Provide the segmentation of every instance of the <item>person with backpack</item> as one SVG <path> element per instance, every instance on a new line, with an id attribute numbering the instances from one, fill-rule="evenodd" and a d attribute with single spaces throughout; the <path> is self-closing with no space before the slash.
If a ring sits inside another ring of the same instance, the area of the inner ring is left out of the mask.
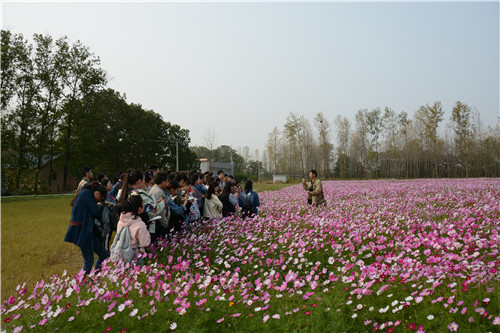
<path id="1" fill-rule="evenodd" d="M 253 183 L 250 179 L 245 182 L 245 189 L 239 197 L 239 205 L 242 210 L 242 218 L 249 217 L 253 217 L 258 215 L 258 209 L 256 208 L 260 206 L 260 201 L 257 193 L 253 191 Z"/>
<path id="2" fill-rule="evenodd" d="M 140 216 L 145 211 L 145 206 L 141 195 L 137 193 L 132 193 L 124 202 L 117 228 L 117 233 L 111 249 L 111 259 L 116 260 L 120 258 L 128 262 L 132 261 L 136 256 L 137 252 L 142 254 L 145 252 L 145 248 L 149 246 L 151 242 L 150 234 L 146 226 L 143 222 Z M 138 258 L 137 263 L 141 265 L 143 264 L 143 258 Z"/>
<path id="3" fill-rule="evenodd" d="M 108 257 L 108 252 L 102 244 L 100 239 L 94 233 L 94 219 L 102 219 L 102 212 L 98 204 L 105 200 L 107 193 L 106 188 L 96 182 L 83 186 L 74 198 L 70 204 L 72 206 L 71 217 L 66 235 L 63 241 L 73 243 L 80 247 L 83 259 L 83 269 L 86 275 L 90 274 L 94 261 L 94 253 L 98 254 L 98 259 L 95 265 L 95 269 L 99 271 L 102 261 Z"/>
<path id="4" fill-rule="evenodd" d="M 162 210 L 165 204 L 165 201 L 156 202 L 150 194 L 145 190 L 146 186 L 144 174 L 141 170 L 135 169 L 131 169 L 125 176 L 123 180 L 122 188 L 118 196 L 118 202 L 123 212 L 122 206 L 125 204 L 127 198 L 134 192 L 136 192 L 140 194 L 145 204 L 145 210 L 140 215 L 142 219 L 149 229 L 151 233 L 156 233 L 155 229 L 156 223 L 150 223 L 150 219 L 156 216 L 157 211 Z"/>

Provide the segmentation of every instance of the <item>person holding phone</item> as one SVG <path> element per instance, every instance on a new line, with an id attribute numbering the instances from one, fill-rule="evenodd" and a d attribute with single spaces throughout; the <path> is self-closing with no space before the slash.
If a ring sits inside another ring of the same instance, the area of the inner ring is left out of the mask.
<path id="1" fill-rule="evenodd" d="M 144 212 L 140 214 L 141 218 L 147 226 L 150 233 L 155 233 L 155 222 L 149 223 L 149 220 L 156 216 L 158 211 L 161 211 L 164 207 L 165 201 L 156 202 L 154 198 L 145 190 L 147 186 L 143 172 L 137 169 L 132 169 L 124 177 L 119 199 L 118 199 L 122 212 L 126 204 L 126 201 L 130 195 L 134 192 L 138 193 L 143 200 L 145 206 L 149 204 L 149 212 L 144 211 Z M 126 196 L 123 195 L 127 192 Z"/>
<path id="2" fill-rule="evenodd" d="M 308 195 L 307 200 L 308 204 L 311 205 L 317 206 L 321 204 L 326 204 L 326 200 L 325 200 L 321 181 L 317 177 L 317 171 L 313 169 L 309 172 L 309 176 L 311 179 L 311 183 L 309 187 L 304 177 L 302 180 L 303 187 L 305 191 L 306 190 Z"/>

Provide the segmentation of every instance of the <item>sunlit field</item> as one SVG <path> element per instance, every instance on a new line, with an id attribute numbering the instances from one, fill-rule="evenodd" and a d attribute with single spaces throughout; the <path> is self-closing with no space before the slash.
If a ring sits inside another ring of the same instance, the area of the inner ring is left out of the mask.
<path id="1" fill-rule="evenodd" d="M 1 309 L 2 331 L 92 331 L 99 332 L 192 331 L 201 332 L 224 331 L 392 332 L 498 332 L 500 328 L 500 257 L 500 179 L 445 179 L 437 180 L 324 182 L 327 207 L 309 207 L 301 184 L 275 191 L 260 193 L 262 204 L 258 218 L 244 220 L 239 217 L 216 220 L 196 227 L 192 233 L 182 233 L 150 250 L 143 267 L 108 262 L 102 272 L 83 280 L 83 272 L 49 277 L 32 284 L 24 284 L 22 278 L 13 296 L 2 294 L 3 301 Z"/>

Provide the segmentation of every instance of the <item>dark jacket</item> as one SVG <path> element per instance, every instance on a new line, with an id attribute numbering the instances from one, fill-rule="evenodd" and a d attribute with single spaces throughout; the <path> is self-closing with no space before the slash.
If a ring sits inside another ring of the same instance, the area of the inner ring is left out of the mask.
<path id="1" fill-rule="evenodd" d="M 229 200 L 229 193 L 224 193 L 226 194 L 221 194 L 219 197 L 220 200 L 223 205 L 222 212 L 223 217 L 234 215 L 235 211 L 235 207 Z"/>
<path id="2" fill-rule="evenodd" d="M 92 248 L 92 237 L 94 237 L 93 231 L 94 227 L 94 219 L 96 218 L 100 220 L 102 219 L 102 212 L 99 208 L 95 199 L 92 190 L 86 189 L 79 193 L 72 208 L 70 223 L 65 237 L 63 241 L 73 243 L 81 248 Z"/>
<path id="3" fill-rule="evenodd" d="M 251 206 L 252 207 L 250 212 L 243 212 L 242 210 L 243 215 L 250 216 L 254 215 L 258 215 L 258 211 L 257 207 L 261 206 L 260 205 L 260 201 L 257 193 L 253 191 L 248 192 L 250 193 L 242 192 L 242 193 L 239 197 L 238 202 L 239 200 L 239 206 L 243 208 L 244 203 L 248 196 L 250 197 L 249 202 Z"/>

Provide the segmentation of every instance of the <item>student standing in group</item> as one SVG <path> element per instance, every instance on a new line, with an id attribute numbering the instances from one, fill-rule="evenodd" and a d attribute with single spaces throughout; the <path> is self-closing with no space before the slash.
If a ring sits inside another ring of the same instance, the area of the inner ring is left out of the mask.
<path id="1" fill-rule="evenodd" d="M 80 192 L 74 197 L 71 203 L 72 209 L 69 225 L 64 241 L 72 243 L 80 247 L 83 259 L 83 269 L 86 275 L 90 274 L 94 260 L 94 253 L 98 254 L 98 259 L 95 265 L 95 269 L 99 271 L 102 261 L 108 257 L 108 251 L 105 249 L 100 240 L 94 233 L 94 219 L 102 219 L 102 212 L 97 203 L 105 200 L 107 193 L 106 189 L 97 182 L 82 187 Z"/>
<path id="2" fill-rule="evenodd" d="M 80 191 L 82 187 L 89 184 L 93 176 L 93 173 L 90 167 L 86 166 L 85 165 L 82 169 L 82 173 L 83 177 L 79 184 L 78 185 L 76 192 L 78 192 Z"/>
<path id="3" fill-rule="evenodd" d="M 325 200 L 321 181 L 317 177 L 317 170 L 312 170 L 308 173 L 311 179 L 311 185 L 309 188 L 304 177 L 302 180 L 303 187 L 307 192 L 308 196 L 307 198 L 308 204 L 316 206 L 322 204 L 326 204 L 326 200 Z"/>
<path id="4" fill-rule="evenodd" d="M 239 197 L 243 191 L 243 189 L 241 187 L 241 182 L 240 180 L 236 180 L 235 183 L 234 187 L 235 189 L 235 196 L 239 198 Z"/>
<path id="5" fill-rule="evenodd" d="M 225 186 L 225 180 L 224 182 L 225 175 L 223 171 L 221 170 L 220 169 L 217 173 L 217 178 L 221 179 L 220 180 L 219 186 L 220 190 L 220 192 L 222 192 Z"/>
<path id="6" fill-rule="evenodd" d="M 149 192 L 155 183 L 154 182 L 154 178 L 155 174 L 154 174 L 153 170 L 147 170 L 144 174 L 145 183 L 146 185 L 145 190 Z"/>
<path id="7" fill-rule="evenodd" d="M 119 172 L 117 175 L 117 181 L 108 194 L 113 200 L 117 197 L 118 193 L 121 188 L 122 182 L 125 175 L 125 173 L 123 172 Z"/>
<path id="8" fill-rule="evenodd" d="M 253 183 L 250 179 L 246 181 L 245 186 L 244 192 L 239 196 L 239 205 L 242 209 L 242 217 L 252 217 L 258 215 L 258 211 L 257 207 L 260 207 L 260 202 L 259 197 L 257 193 L 253 191 Z"/>
<path id="9" fill-rule="evenodd" d="M 162 200 L 165 202 L 166 198 L 165 191 L 167 187 L 168 181 L 167 182 L 168 174 L 164 171 L 159 171 L 155 176 L 155 185 L 150 189 L 149 193 L 157 203 Z M 163 207 L 159 207 L 157 213 L 161 218 L 155 225 L 155 233 L 153 233 L 153 241 L 160 237 L 165 235 L 168 229 L 170 216 L 171 213 L 167 203 L 165 203 Z"/>
<path id="10" fill-rule="evenodd" d="M 145 248 L 151 244 L 151 236 L 141 218 L 140 215 L 144 213 L 144 203 L 141 196 L 138 194 L 132 194 L 124 201 L 123 210 L 120 215 L 120 219 L 117 225 L 117 235 L 122 227 L 129 227 L 131 246 L 137 253 L 144 254 L 145 252 Z M 144 260 L 142 257 L 136 260 L 139 265 L 142 265 Z"/>
<path id="11" fill-rule="evenodd" d="M 180 205 L 176 204 L 172 198 L 174 196 L 178 193 L 179 183 L 174 179 L 167 181 L 166 192 L 165 190 L 166 197 L 166 201 L 170 210 L 171 215 L 169 221 L 169 226 L 167 232 L 168 235 L 172 232 L 172 228 L 176 233 L 182 229 L 182 223 L 185 212 L 189 212 L 190 206 L 194 200 L 189 201 L 187 196 L 181 197 L 182 201 Z"/>
<path id="12" fill-rule="evenodd" d="M 160 202 L 156 202 L 149 193 L 145 190 L 146 184 L 144 179 L 144 175 L 142 171 L 137 169 L 133 169 L 126 174 L 123 180 L 122 188 L 119 197 L 118 201 L 121 209 L 125 204 L 127 198 L 131 195 L 132 191 L 138 192 L 141 196 L 145 205 L 145 211 L 140 215 L 144 222 L 149 228 L 149 219 L 155 216 L 157 209 L 162 208 L 164 204 L 164 201 Z M 153 233 L 155 233 L 153 225 L 150 230 Z"/>
<path id="13" fill-rule="evenodd" d="M 225 186 L 223 191 L 219 197 L 219 198 L 223 205 L 222 215 L 225 217 L 234 215 L 236 211 L 236 206 L 238 205 L 238 201 L 234 194 L 233 194 L 235 190 L 234 188 L 234 184 L 230 182 L 227 182 Z"/>
<path id="14" fill-rule="evenodd" d="M 216 191 L 217 183 L 214 181 L 210 181 L 205 200 L 205 203 L 203 212 L 203 216 L 205 219 L 218 218 L 222 217 L 222 211 L 223 205 L 215 193 Z"/>

